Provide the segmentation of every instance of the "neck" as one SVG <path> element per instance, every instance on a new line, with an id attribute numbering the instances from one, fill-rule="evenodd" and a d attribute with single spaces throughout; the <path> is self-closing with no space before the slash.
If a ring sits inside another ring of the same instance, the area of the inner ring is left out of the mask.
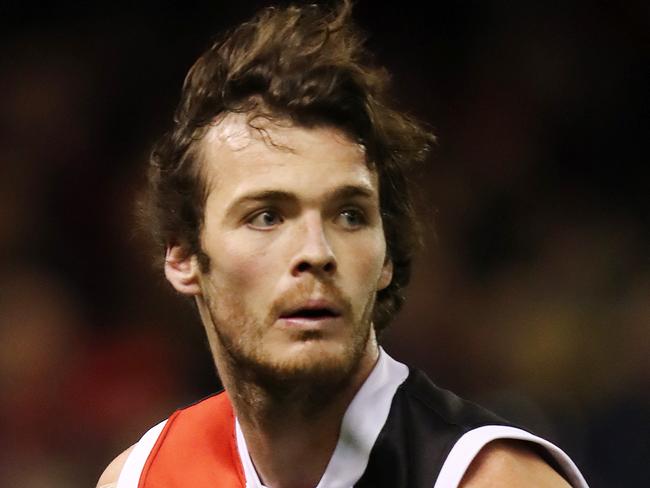
<path id="1" fill-rule="evenodd" d="M 338 440 L 342 419 L 350 403 L 373 369 L 378 357 L 378 347 L 372 335 L 356 368 L 344 384 L 327 392 L 319 391 L 319 386 L 301 385 L 292 385 L 280 391 L 273 391 L 238 376 L 235 371 L 218 364 L 221 378 L 233 402 L 233 406 L 245 438 L 250 456 L 263 483 L 272 488 L 313 488 L 318 484 L 334 451 Z"/>

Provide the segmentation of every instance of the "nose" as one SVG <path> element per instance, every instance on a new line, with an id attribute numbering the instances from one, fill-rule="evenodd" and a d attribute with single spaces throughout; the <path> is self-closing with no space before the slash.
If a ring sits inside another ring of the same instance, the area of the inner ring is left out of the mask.
<path id="1" fill-rule="evenodd" d="M 322 278 L 330 276 L 336 271 L 337 266 L 335 256 L 328 240 L 322 220 L 319 216 L 309 216 L 305 218 L 304 225 L 297 229 L 297 236 L 298 248 L 291 266 L 292 275 L 297 277 L 305 273 L 312 273 Z"/>

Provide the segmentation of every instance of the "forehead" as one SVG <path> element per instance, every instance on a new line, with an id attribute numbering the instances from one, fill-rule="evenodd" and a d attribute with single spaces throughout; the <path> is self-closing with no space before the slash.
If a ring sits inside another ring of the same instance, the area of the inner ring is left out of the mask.
<path id="1" fill-rule="evenodd" d="M 376 191 L 377 177 L 374 171 L 369 168 L 363 146 L 353 141 L 340 130 L 330 127 L 306 128 L 260 118 L 250 122 L 245 114 L 227 114 L 215 122 L 206 133 L 201 143 L 201 158 L 209 190 L 229 191 L 237 194 L 262 187 L 270 189 L 289 189 L 307 194 L 327 191 L 333 187 L 352 184 L 362 185 Z"/>

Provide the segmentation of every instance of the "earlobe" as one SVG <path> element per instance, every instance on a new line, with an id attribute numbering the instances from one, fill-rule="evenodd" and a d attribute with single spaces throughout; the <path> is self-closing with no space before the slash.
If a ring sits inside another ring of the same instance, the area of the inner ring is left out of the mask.
<path id="1" fill-rule="evenodd" d="M 199 266 L 195 255 L 187 255 L 185 251 L 178 245 L 168 246 L 166 254 L 164 269 L 166 278 L 177 291 L 186 295 L 199 295 L 201 291 L 199 284 Z"/>
<path id="2" fill-rule="evenodd" d="M 391 260 L 387 258 L 382 268 L 380 276 L 378 281 L 377 290 L 378 291 L 382 290 L 389 286 L 392 280 L 393 274 L 393 264 Z"/>

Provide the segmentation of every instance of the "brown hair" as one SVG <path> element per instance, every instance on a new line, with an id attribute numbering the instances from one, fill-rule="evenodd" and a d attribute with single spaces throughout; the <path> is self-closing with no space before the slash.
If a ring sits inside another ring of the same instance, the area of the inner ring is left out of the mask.
<path id="1" fill-rule="evenodd" d="M 205 271 L 210 265 L 199 244 L 207 192 L 199 161 L 198 142 L 217 115 L 232 112 L 247 113 L 250 120 L 259 115 L 276 119 L 284 119 L 303 127 L 332 126 L 344 131 L 348 136 L 365 147 L 368 164 L 378 173 L 381 211 L 389 256 L 393 263 L 394 273 L 391 285 L 378 293 L 373 319 L 377 332 L 386 327 L 404 301 L 403 290 L 409 281 L 413 252 L 421 240 L 406 173 L 415 162 L 422 161 L 434 137 L 411 118 L 390 108 L 387 102 L 388 77 L 385 70 L 373 66 L 360 34 L 350 19 L 350 1 L 345 1 L 329 11 L 315 5 L 266 8 L 250 21 L 242 24 L 215 42 L 197 61 L 187 75 L 171 131 L 164 135 L 155 146 L 150 161 L 148 194 L 144 209 L 146 221 L 162 249 L 171 244 L 180 244 L 189 255 L 196 254 Z"/>

